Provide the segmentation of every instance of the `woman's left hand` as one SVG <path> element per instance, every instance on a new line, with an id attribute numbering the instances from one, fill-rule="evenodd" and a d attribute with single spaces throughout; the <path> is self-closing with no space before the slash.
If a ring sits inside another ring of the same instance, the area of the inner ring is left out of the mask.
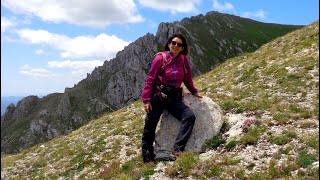
<path id="1" fill-rule="evenodd" d="M 193 95 L 197 97 L 199 98 L 203 98 L 203 97 L 199 92 L 196 94 Z"/>

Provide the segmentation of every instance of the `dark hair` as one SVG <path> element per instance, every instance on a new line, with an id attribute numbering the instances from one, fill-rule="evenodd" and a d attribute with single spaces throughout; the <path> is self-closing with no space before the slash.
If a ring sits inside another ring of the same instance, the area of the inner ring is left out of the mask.
<path id="1" fill-rule="evenodd" d="M 179 33 L 176 33 L 172 35 L 168 40 L 165 46 L 165 51 L 170 51 L 169 47 L 169 43 L 171 43 L 172 39 L 176 37 L 180 38 L 182 41 L 182 47 L 184 47 L 184 49 L 179 53 L 182 54 L 187 55 L 189 51 L 188 49 L 188 45 L 186 40 L 184 36 L 183 35 Z"/>

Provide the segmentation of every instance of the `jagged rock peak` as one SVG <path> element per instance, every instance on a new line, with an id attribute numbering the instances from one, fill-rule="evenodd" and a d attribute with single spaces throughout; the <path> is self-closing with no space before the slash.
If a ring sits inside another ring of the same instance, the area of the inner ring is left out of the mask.
<path id="1" fill-rule="evenodd" d="M 28 96 L 22 99 L 18 102 L 16 107 L 12 104 L 9 105 L 6 110 L 3 116 L 4 120 L 10 117 L 10 118 L 15 119 L 22 117 L 25 115 L 27 115 L 37 103 L 39 98 L 37 96 L 31 95 L 32 96 Z"/>
<path id="2" fill-rule="evenodd" d="M 7 107 L 4 114 L 3 115 L 2 117 L 1 115 L 1 124 L 5 121 L 11 119 L 12 116 L 15 110 L 15 105 L 12 103 L 10 103 Z"/>

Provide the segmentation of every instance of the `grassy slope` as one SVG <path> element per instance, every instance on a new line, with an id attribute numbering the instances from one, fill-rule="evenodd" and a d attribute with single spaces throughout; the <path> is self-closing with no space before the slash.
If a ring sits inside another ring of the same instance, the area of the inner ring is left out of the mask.
<path id="1" fill-rule="evenodd" d="M 230 59 L 215 69 L 195 79 L 196 85 L 204 95 L 208 96 L 218 103 L 223 108 L 225 113 L 236 112 L 236 113 L 251 112 L 258 114 L 262 112 L 269 112 L 276 123 L 272 125 L 265 124 L 266 129 L 270 129 L 277 125 L 286 125 L 298 120 L 319 119 L 319 78 L 319 56 L 318 51 L 319 29 L 318 22 L 276 39 L 260 48 L 256 52 Z M 66 136 L 57 138 L 41 145 L 37 145 L 18 154 L 1 157 L 1 176 L 5 179 L 17 179 L 30 178 L 42 179 L 46 178 L 55 179 L 59 177 L 74 178 L 98 178 L 137 179 L 154 173 L 153 166 L 149 167 L 143 166 L 140 157 L 140 142 L 143 125 L 144 114 L 141 102 L 137 101 L 131 105 L 95 120 Z M 311 136 L 299 138 L 292 136 L 312 153 L 300 152 L 298 160 L 288 162 L 284 168 L 273 168 L 280 163 L 276 157 L 266 165 L 266 170 L 251 174 L 249 178 L 256 179 L 289 177 L 291 171 L 296 171 L 300 168 L 310 169 L 306 171 L 298 171 L 297 177 L 303 177 L 317 180 L 319 172 L 310 167 L 310 162 L 319 161 L 319 140 L 317 134 L 319 123 L 304 124 L 306 132 L 309 127 L 314 127 L 314 131 L 307 132 Z M 198 155 L 186 154 L 177 160 L 174 165 L 168 165 L 166 176 L 176 177 L 180 173 L 180 177 L 191 176 L 190 168 L 204 166 L 205 173 L 193 173 L 193 178 L 223 177 L 223 172 L 227 173 L 232 172 L 230 178 L 244 178 L 244 173 L 249 167 L 236 167 L 234 172 L 226 167 L 238 164 L 240 160 L 235 159 L 230 156 L 231 152 L 227 151 L 220 155 L 223 159 L 218 162 L 214 161 L 203 163 L 199 162 Z M 183 168 L 182 164 L 191 166 Z M 214 174 L 215 170 L 221 172 Z M 273 143 L 278 143 L 271 139 Z"/>
<path id="2" fill-rule="evenodd" d="M 219 103 L 227 110 L 235 107 L 240 111 L 268 110 L 273 114 L 283 114 L 289 118 L 298 118 L 318 116 L 318 67 L 319 69 L 318 42 L 319 38 L 318 29 L 315 22 L 313 25 L 294 32 L 282 37 L 280 37 L 262 47 L 253 53 L 248 54 L 230 59 L 212 71 L 199 77 L 197 82 L 197 86 L 203 93 Z"/>

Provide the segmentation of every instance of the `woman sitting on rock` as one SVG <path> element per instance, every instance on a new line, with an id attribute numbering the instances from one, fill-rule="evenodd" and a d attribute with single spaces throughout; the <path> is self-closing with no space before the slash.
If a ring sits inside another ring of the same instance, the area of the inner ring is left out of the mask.
<path id="1" fill-rule="evenodd" d="M 192 110 L 182 101 L 183 93 L 181 85 L 183 82 L 189 91 L 194 95 L 198 97 L 202 97 L 194 86 L 190 64 L 186 55 L 188 54 L 188 46 L 185 38 L 180 34 L 173 34 L 168 40 L 165 46 L 165 51 L 157 54 L 153 61 L 145 82 L 142 94 L 142 100 L 144 104 L 144 108 L 147 113 L 145 121 L 144 131 L 142 137 L 142 152 L 143 162 L 150 164 L 154 163 L 155 159 L 154 160 L 155 155 L 153 151 L 153 145 L 155 138 L 155 131 L 161 115 L 165 109 L 172 115 L 182 123 L 180 128 L 173 148 L 173 152 L 167 160 L 175 160 L 177 155 L 183 151 L 190 137 L 195 121 L 195 116 Z"/>

